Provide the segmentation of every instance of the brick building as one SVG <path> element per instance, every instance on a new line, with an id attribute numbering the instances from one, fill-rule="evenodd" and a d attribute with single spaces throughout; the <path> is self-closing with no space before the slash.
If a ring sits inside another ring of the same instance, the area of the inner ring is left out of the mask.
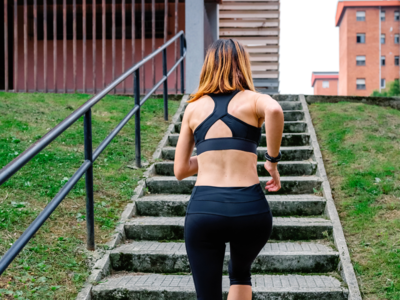
<path id="1" fill-rule="evenodd" d="M 400 70 L 399 64 L 400 48 L 399 34 L 400 30 L 400 14 L 399 16 L 400 1 L 362 1 L 339 1 L 336 14 L 336 24 L 339 28 L 340 44 L 339 91 L 339 95 L 348 95 L 369 96 L 375 90 L 380 90 L 385 88 L 387 83 L 398 79 Z"/>
<path id="2" fill-rule="evenodd" d="M 337 72 L 313 72 L 312 75 L 312 86 L 314 89 L 314 95 L 338 95 L 339 73 Z"/>

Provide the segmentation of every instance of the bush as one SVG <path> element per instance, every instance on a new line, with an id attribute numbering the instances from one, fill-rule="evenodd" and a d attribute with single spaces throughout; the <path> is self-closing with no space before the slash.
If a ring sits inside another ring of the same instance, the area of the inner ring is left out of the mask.
<path id="1" fill-rule="evenodd" d="M 385 90 L 382 90 L 380 93 L 378 90 L 374 90 L 371 96 L 376 97 L 396 97 L 400 96 L 400 87 L 399 80 L 396 80 L 392 82 L 389 82 Z"/>

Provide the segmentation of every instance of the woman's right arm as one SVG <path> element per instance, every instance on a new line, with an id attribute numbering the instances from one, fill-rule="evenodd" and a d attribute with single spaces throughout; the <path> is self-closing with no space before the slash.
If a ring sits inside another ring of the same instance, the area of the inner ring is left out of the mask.
<path id="1" fill-rule="evenodd" d="M 195 175 L 198 171 L 198 167 L 197 156 L 191 157 L 195 145 L 193 133 L 189 125 L 190 114 L 191 112 L 191 108 L 189 105 L 186 109 L 181 125 L 181 129 L 175 153 L 174 167 L 174 171 L 175 177 L 179 180 Z"/>
<path id="2" fill-rule="evenodd" d="M 257 115 L 259 119 L 264 119 L 265 123 L 265 129 L 267 144 L 267 148 L 268 154 L 272 157 L 277 157 L 279 154 L 281 144 L 284 125 L 284 118 L 283 111 L 281 107 L 277 101 L 267 95 L 259 95 L 256 101 L 256 107 Z M 270 173 L 272 179 L 268 181 L 266 185 L 266 189 L 270 192 L 275 192 L 279 191 L 281 187 L 280 176 L 277 167 L 277 163 L 273 163 L 266 161 L 265 166 L 266 170 Z"/>

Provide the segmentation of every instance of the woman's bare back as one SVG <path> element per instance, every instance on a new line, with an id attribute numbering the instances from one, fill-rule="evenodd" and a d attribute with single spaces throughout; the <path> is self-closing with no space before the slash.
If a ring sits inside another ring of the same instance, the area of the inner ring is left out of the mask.
<path id="1" fill-rule="evenodd" d="M 257 171 L 257 156 L 253 153 L 236 150 L 220 150 L 218 151 L 207 151 L 198 156 L 198 175 L 196 185 L 203 186 L 218 186 L 222 187 L 239 186 L 250 186 L 259 182 Z M 245 91 L 237 93 L 230 102 L 228 108 L 228 113 L 238 119 L 254 127 L 260 127 L 265 119 L 257 117 L 256 103 L 260 94 L 250 91 Z M 205 96 L 195 102 L 188 105 L 185 113 L 185 117 L 188 121 L 188 125 L 193 134 L 196 129 L 206 118 L 212 114 L 215 105 L 213 100 L 209 96 Z M 233 136 L 231 130 L 223 121 L 218 120 L 208 129 L 205 139 L 220 138 L 228 138 Z"/>

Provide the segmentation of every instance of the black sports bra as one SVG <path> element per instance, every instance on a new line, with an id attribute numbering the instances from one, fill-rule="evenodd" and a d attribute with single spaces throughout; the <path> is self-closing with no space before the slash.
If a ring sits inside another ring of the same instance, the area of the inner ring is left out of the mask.
<path id="1" fill-rule="evenodd" d="M 228 106 L 232 98 L 239 92 L 239 90 L 228 94 L 208 94 L 213 100 L 215 104 L 214 111 L 195 129 L 194 134 L 195 143 L 197 150 L 197 156 L 206 151 L 227 150 L 239 150 L 253 153 L 257 155 L 257 150 L 261 137 L 261 128 L 250 125 L 233 116 L 228 113 Z M 215 138 L 205 139 L 207 133 L 214 123 L 219 120 L 223 121 L 230 129 L 232 133 L 232 137 Z"/>

